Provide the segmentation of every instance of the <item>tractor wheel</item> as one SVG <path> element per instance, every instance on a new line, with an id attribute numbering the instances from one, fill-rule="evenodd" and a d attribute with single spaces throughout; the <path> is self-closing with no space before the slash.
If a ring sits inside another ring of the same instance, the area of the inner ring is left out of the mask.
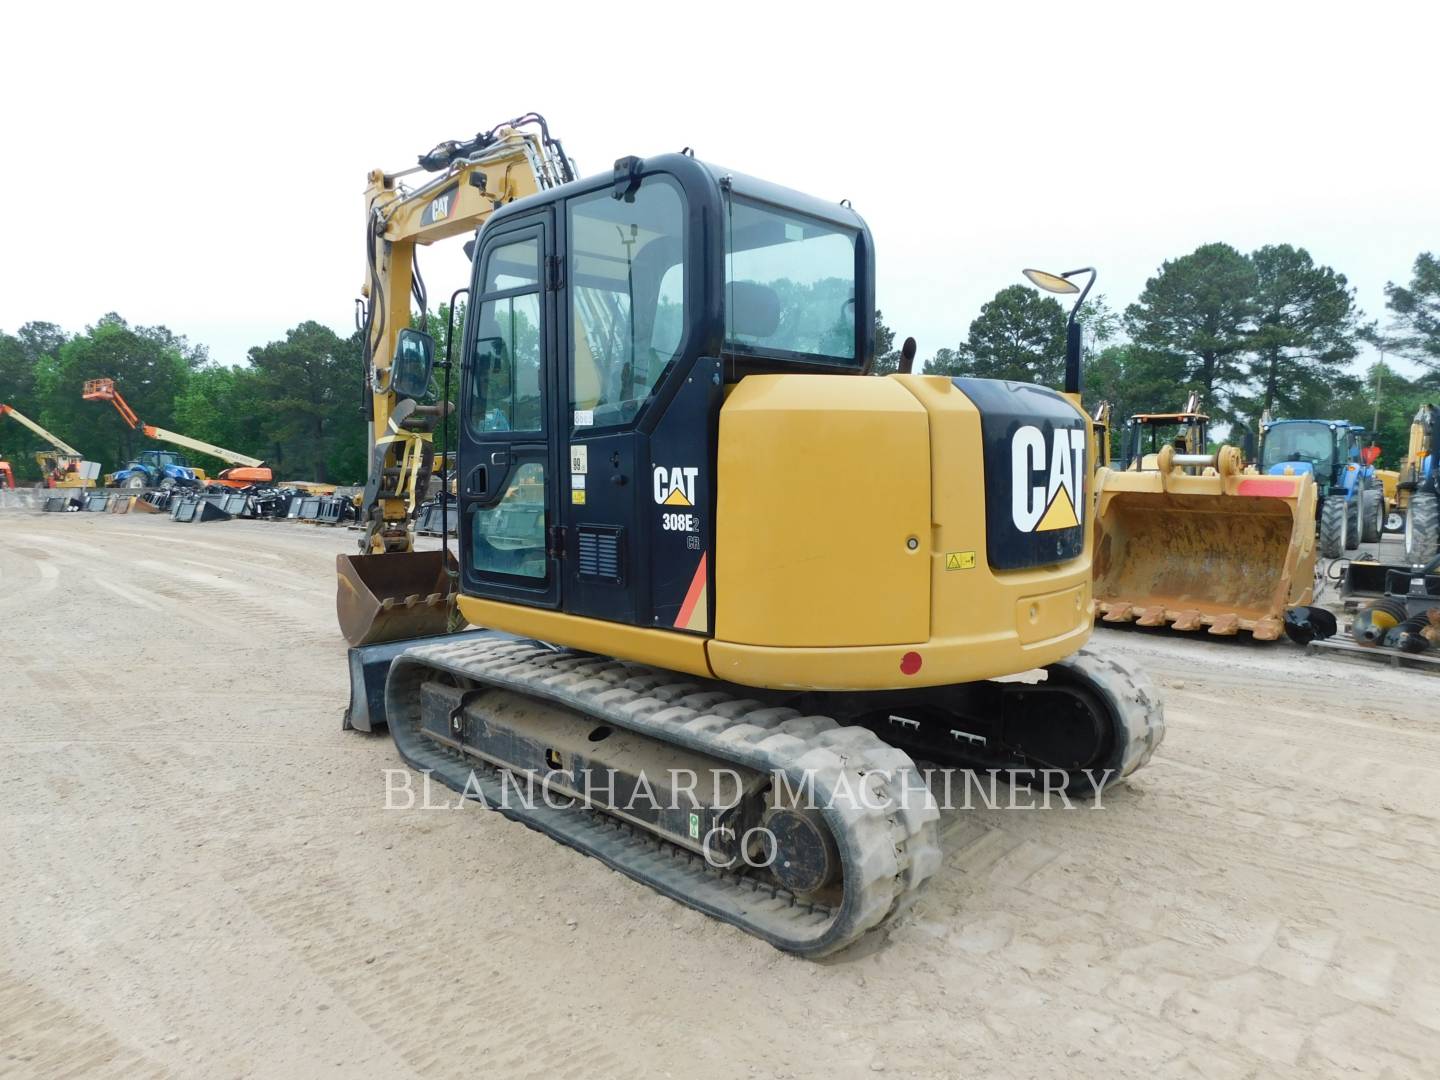
<path id="1" fill-rule="evenodd" d="M 167 477 L 161 481 L 160 486 L 161 490 L 172 490 L 176 487 L 177 481 L 173 478 Z"/>
<path id="2" fill-rule="evenodd" d="M 1417 493 L 1412 496 L 1406 519 L 1405 534 L 1406 560 L 1413 565 L 1422 565 L 1434 558 L 1440 545 L 1440 501 L 1434 493 Z"/>
<path id="3" fill-rule="evenodd" d="M 1384 531 L 1390 533 L 1395 533 L 1402 532 L 1405 527 L 1406 516 L 1404 512 L 1398 509 L 1393 508 L 1388 511 L 1384 524 Z"/>
<path id="4" fill-rule="evenodd" d="M 1346 528 L 1344 542 L 1344 547 L 1347 552 L 1357 550 L 1361 541 L 1361 498 L 1358 493 L 1355 497 L 1346 501 Z"/>
<path id="5" fill-rule="evenodd" d="M 1347 509 L 1343 496 L 1329 496 L 1323 500 L 1319 529 L 1319 547 L 1321 556 L 1328 559 L 1343 557 L 1345 549 Z"/>
<path id="6" fill-rule="evenodd" d="M 126 490 L 144 490 L 147 486 L 147 477 L 142 473 L 137 473 L 132 474 L 125 479 L 123 485 Z"/>
<path id="7" fill-rule="evenodd" d="M 1361 540 L 1367 543 L 1380 542 L 1383 527 L 1385 512 L 1383 491 L 1372 489 L 1362 492 L 1361 515 L 1362 519 Z"/>

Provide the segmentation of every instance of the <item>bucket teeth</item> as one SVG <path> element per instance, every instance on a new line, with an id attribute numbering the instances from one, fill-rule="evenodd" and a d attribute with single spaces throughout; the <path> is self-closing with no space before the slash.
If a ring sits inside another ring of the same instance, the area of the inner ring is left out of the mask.
<path id="1" fill-rule="evenodd" d="M 1182 631 L 1193 631 L 1200 630 L 1203 625 L 1203 618 L 1201 612 L 1197 610 L 1189 610 L 1178 613 L 1173 620 L 1174 629 Z"/>
<path id="2" fill-rule="evenodd" d="M 1156 607 L 1138 608 L 1137 625 L 1149 627 L 1163 626 L 1165 622 L 1166 610 L 1163 606 L 1154 606 Z"/>

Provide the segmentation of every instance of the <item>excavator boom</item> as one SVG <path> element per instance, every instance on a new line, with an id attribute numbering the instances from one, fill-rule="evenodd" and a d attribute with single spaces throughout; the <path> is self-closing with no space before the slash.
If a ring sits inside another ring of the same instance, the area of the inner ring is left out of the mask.
<path id="1" fill-rule="evenodd" d="M 428 308 L 424 283 L 416 265 L 416 248 L 475 231 L 501 206 L 574 179 L 574 169 L 540 115 L 529 114 L 493 128 L 466 142 L 445 142 L 420 157 L 417 168 L 402 173 L 370 172 L 366 194 L 368 276 L 361 301 L 372 452 L 360 518 L 365 527 L 357 555 L 337 558 L 337 616 L 343 634 L 351 645 L 441 634 L 446 631 L 453 588 L 445 558 L 414 550 L 413 521 L 429 486 L 434 460 L 434 429 L 449 409 L 448 402 L 418 405 L 413 398 L 425 393 L 397 382 L 394 369 L 404 343 L 429 351 L 430 338 L 410 328 L 412 297 L 424 313 Z M 439 174 L 417 187 L 407 189 L 399 178 L 421 170 Z"/>

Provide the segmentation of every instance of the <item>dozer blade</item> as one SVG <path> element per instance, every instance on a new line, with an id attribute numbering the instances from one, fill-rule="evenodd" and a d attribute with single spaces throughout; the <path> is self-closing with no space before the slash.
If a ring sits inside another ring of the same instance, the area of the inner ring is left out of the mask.
<path id="1" fill-rule="evenodd" d="M 1315 561 L 1315 487 L 1309 475 L 1289 478 L 1209 471 L 1199 477 L 1176 472 L 1105 471 L 1100 478 L 1094 581 L 1096 612 L 1106 622 L 1126 622 L 1229 635 L 1248 630 L 1257 640 L 1273 640 L 1282 635 L 1286 608 L 1310 603 Z"/>
<path id="2" fill-rule="evenodd" d="M 384 554 L 337 556 L 337 614 L 342 633 L 351 646 L 446 634 L 452 584 L 443 562 L 444 551 L 426 551 Z"/>

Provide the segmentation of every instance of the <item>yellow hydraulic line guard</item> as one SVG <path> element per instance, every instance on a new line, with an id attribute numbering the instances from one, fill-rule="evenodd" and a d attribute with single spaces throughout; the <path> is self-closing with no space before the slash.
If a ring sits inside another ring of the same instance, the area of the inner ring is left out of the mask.
<path id="1" fill-rule="evenodd" d="M 1097 615 L 1107 622 L 1126 622 L 1229 635 L 1248 630 L 1257 640 L 1274 640 L 1282 635 L 1285 608 L 1310 602 L 1314 585 L 1316 490 L 1311 475 L 1263 476 L 1243 473 L 1240 453 L 1236 447 L 1222 447 L 1218 455 L 1186 455 L 1167 445 L 1160 451 L 1157 471 L 1102 471 L 1097 479 L 1098 503 L 1094 593 Z M 1201 475 L 1186 475 L 1184 467 L 1203 469 Z"/>

